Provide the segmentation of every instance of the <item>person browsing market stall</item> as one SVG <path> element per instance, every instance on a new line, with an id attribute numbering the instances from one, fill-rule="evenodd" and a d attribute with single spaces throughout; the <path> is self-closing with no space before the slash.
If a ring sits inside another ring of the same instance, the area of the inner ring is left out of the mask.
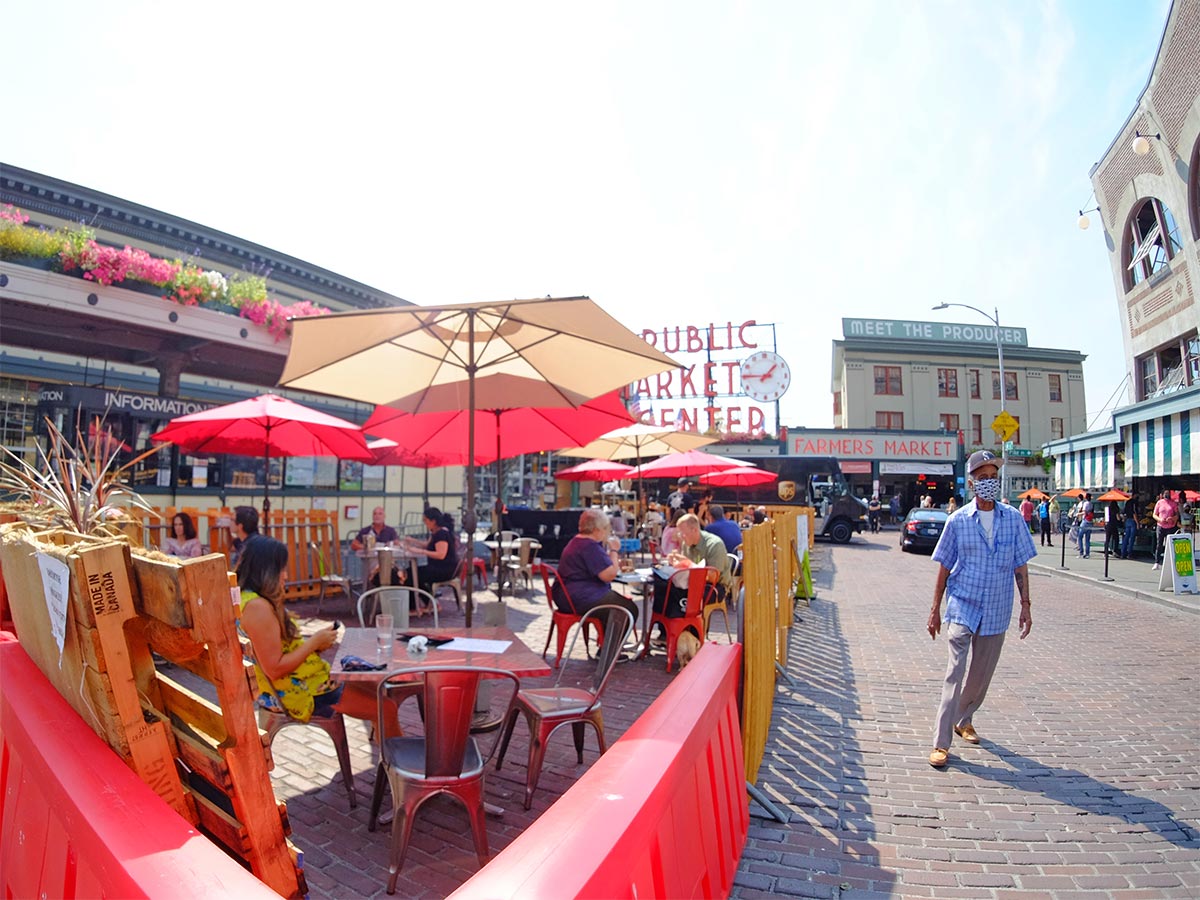
<path id="1" fill-rule="evenodd" d="M 1019 634 L 1022 640 L 1031 632 L 1032 624 L 1028 561 L 1038 554 L 1021 512 L 996 501 L 1000 491 L 999 462 L 991 451 L 979 450 L 971 455 L 967 463 L 968 481 L 976 496 L 948 519 L 932 557 L 940 564 L 926 630 L 935 641 L 943 626 L 942 601 L 948 595 L 944 619 L 947 632 L 949 659 L 934 727 L 933 746 L 928 758 L 931 766 L 939 769 L 947 764 L 953 733 L 972 745 L 981 742 L 973 726 L 973 716 L 982 705 L 997 664 L 1012 615 L 1014 583 L 1020 594 Z"/>

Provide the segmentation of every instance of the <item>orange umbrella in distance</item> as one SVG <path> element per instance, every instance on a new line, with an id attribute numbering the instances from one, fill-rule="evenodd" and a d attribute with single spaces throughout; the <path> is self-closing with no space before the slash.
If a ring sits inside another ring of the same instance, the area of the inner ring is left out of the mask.
<path id="1" fill-rule="evenodd" d="M 1114 488 L 1103 494 L 1097 498 L 1097 501 L 1125 501 L 1130 499 L 1131 495 Z"/>
<path id="2" fill-rule="evenodd" d="M 1035 500 L 1049 499 L 1049 496 L 1039 489 L 1034 487 L 1017 495 L 1017 498 L 1022 500 L 1026 499 Z"/>
<path id="3" fill-rule="evenodd" d="M 1085 492 L 1083 488 L 1073 488 L 1066 491 L 1060 492 L 1058 496 L 1076 499 L 1080 498 Z"/>

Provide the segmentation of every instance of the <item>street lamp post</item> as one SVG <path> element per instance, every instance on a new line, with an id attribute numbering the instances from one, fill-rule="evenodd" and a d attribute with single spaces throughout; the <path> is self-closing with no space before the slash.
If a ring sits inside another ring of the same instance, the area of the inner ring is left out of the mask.
<path id="1" fill-rule="evenodd" d="M 936 311 L 952 307 L 961 307 L 975 311 L 993 323 L 995 327 L 995 337 L 999 368 L 1000 394 L 1000 401 L 1001 413 L 1006 412 L 1006 386 L 1003 351 L 999 332 L 1000 326 L 998 314 L 998 308 L 994 308 L 994 315 L 989 315 L 983 310 L 967 304 L 944 302 L 931 308 Z M 1001 492 L 1002 498 L 1008 496 L 1007 453 L 1008 455 L 1007 441 L 1002 441 Z"/>

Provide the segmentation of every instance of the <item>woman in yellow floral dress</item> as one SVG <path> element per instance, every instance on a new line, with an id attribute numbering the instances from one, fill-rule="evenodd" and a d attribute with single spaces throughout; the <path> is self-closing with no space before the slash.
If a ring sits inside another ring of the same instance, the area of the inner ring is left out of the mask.
<path id="1" fill-rule="evenodd" d="M 284 609 L 282 594 L 289 553 L 286 546 L 272 538 L 261 536 L 245 544 L 238 572 L 241 595 L 241 627 L 251 643 L 256 663 L 255 670 L 260 694 L 257 702 L 265 708 L 283 711 L 296 720 L 306 722 L 313 716 L 328 717 L 337 712 L 375 722 L 377 707 L 376 694 L 370 685 L 336 685 L 329 680 L 330 665 L 318 655 L 336 641 L 336 627 L 323 628 L 307 638 L 302 638 L 295 621 Z M 389 736 L 400 733 L 395 713 L 387 717 Z"/>

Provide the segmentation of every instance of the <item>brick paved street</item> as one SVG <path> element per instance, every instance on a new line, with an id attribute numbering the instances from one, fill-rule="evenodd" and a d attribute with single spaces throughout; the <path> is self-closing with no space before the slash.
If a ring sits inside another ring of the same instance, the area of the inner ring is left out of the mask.
<path id="1" fill-rule="evenodd" d="M 944 636 L 932 643 L 925 631 L 936 566 L 927 556 L 900 553 L 895 530 L 836 547 L 817 545 L 819 596 L 792 633 L 790 671 L 796 685 L 781 684 L 760 785 L 791 811 L 792 822 L 781 826 L 752 804 L 752 827 L 733 896 L 872 897 L 1200 897 L 1200 694 L 1197 669 L 1200 617 L 1040 569 L 1033 576 L 1034 632 L 1023 642 L 1010 634 L 988 700 L 974 721 L 984 741 L 977 748 L 957 741 L 947 770 L 935 771 L 925 761 L 947 653 Z"/>

